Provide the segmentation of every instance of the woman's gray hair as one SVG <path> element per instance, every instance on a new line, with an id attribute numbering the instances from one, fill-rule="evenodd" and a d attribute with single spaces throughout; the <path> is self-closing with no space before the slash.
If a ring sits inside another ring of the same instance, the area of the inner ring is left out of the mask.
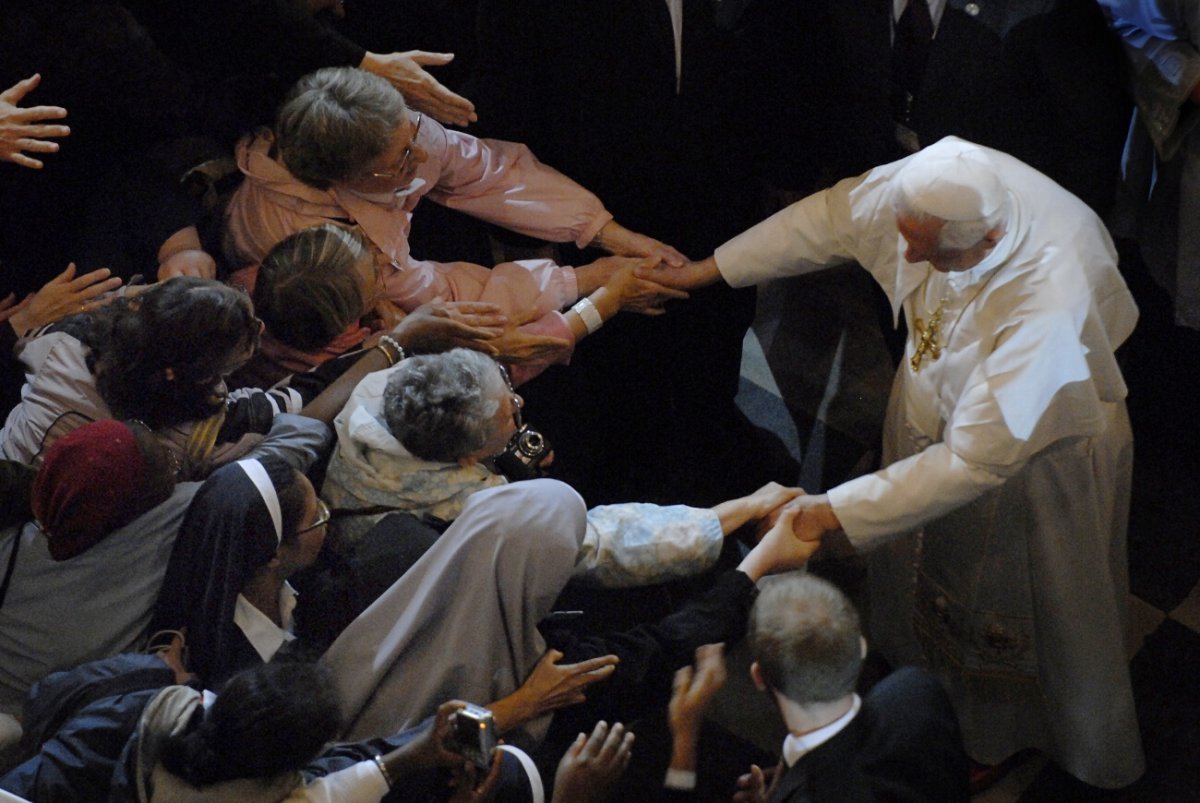
<path id="1" fill-rule="evenodd" d="M 489 357 L 469 349 L 458 348 L 442 354 L 416 356 L 402 362 L 389 377 L 383 396 L 383 414 L 389 430 L 411 454 L 421 459 L 449 463 L 468 456 L 481 449 L 493 434 L 500 397 L 509 392 L 498 365 Z"/>
<path id="2" fill-rule="evenodd" d="M 359 69 L 347 67 L 331 67 L 318 70 L 300 79 L 291 90 L 277 114 L 275 132 L 280 157 L 292 175 L 304 183 L 319 189 L 326 189 L 333 184 L 362 177 L 370 163 L 387 150 L 393 134 L 404 118 L 407 108 L 402 94 L 383 78 Z"/>

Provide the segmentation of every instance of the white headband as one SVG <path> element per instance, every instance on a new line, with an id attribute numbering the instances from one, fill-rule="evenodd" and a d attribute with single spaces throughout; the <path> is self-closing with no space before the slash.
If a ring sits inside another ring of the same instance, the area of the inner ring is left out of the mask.
<path id="1" fill-rule="evenodd" d="M 274 525 L 277 542 L 281 542 L 283 533 L 281 508 L 276 490 L 265 469 L 257 460 L 250 459 L 237 461 L 237 465 L 241 467 L 257 489 L 268 510 Z"/>

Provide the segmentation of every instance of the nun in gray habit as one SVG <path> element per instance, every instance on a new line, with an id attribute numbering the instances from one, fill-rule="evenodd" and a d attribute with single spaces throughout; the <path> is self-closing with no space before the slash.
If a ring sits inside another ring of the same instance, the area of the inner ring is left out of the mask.
<path id="1" fill-rule="evenodd" d="M 487 705 L 515 692 L 548 648 L 536 625 L 546 617 L 571 575 L 586 528 L 586 505 L 571 487 L 552 480 L 532 480 L 481 491 L 470 498 L 461 515 L 416 564 L 346 628 L 321 659 L 334 673 L 343 705 L 348 738 L 360 739 L 394 732 L 432 715 L 442 701 L 455 698 Z M 524 724 L 523 731 L 536 742 L 549 727 L 549 714 Z"/>
<path id="2" fill-rule="evenodd" d="M 444 699 L 456 698 L 486 705 L 509 698 L 530 678 L 548 646 L 539 628 L 571 576 L 586 529 L 586 505 L 576 492 L 560 482 L 541 478 L 481 491 L 470 497 L 462 514 L 421 559 L 343 631 L 322 658 L 336 678 L 350 739 L 371 738 L 399 730 L 430 716 Z M 742 638 L 755 591 L 755 581 L 741 570 L 729 570 L 716 577 L 710 588 L 661 620 L 618 633 L 599 635 L 552 629 L 546 631 L 565 663 L 589 683 L 586 702 L 559 709 L 552 726 L 548 712 L 521 723 L 514 714 L 505 738 L 532 749 L 545 740 L 542 753 L 556 757 L 576 734 L 599 720 L 618 721 L 668 701 L 675 669 L 690 663 L 698 645 L 721 641 L 732 643 Z M 546 711 L 539 700 L 533 709 Z"/>

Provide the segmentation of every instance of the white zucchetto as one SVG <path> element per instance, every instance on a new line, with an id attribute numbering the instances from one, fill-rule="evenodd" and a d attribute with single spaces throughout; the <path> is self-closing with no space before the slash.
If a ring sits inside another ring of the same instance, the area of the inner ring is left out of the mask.
<path id="1" fill-rule="evenodd" d="M 997 175 L 995 167 L 984 151 L 975 145 L 956 137 L 948 136 L 914 154 L 894 178 L 908 208 L 947 221 L 970 221 L 989 217 L 1005 204 L 1006 190 Z"/>

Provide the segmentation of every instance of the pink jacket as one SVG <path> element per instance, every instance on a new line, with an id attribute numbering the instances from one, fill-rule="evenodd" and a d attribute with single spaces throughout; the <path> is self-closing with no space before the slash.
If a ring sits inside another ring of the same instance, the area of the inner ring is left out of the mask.
<path id="1" fill-rule="evenodd" d="M 274 136 L 264 129 L 243 139 L 237 147 L 238 165 L 246 177 L 227 210 L 227 250 L 237 265 L 260 261 L 277 242 L 304 227 L 328 221 L 356 224 L 370 241 L 391 260 L 393 273 L 385 279 L 390 299 L 407 311 L 433 299 L 491 301 L 511 314 L 533 310 L 540 314 L 556 311 L 577 300 L 578 292 L 573 269 L 542 260 L 503 263 L 492 269 L 466 262 L 438 263 L 416 259 L 409 253 L 408 238 L 412 213 L 422 197 L 517 232 L 550 241 L 586 245 L 612 217 L 595 196 L 560 173 L 540 163 L 525 145 L 477 138 L 445 128 L 427 118 L 419 136 L 429 159 L 419 167 L 414 181 L 400 194 L 364 195 L 345 189 L 318 190 L 301 183 L 269 155 Z"/>

